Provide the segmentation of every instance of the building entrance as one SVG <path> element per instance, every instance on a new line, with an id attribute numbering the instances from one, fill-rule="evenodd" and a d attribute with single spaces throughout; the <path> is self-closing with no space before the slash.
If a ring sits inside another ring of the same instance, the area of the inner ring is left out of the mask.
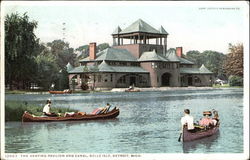
<path id="1" fill-rule="evenodd" d="M 130 78 L 130 84 L 131 86 L 136 84 L 136 77 L 132 76 Z"/>
<path id="2" fill-rule="evenodd" d="M 171 74 L 169 73 L 164 73 L 162 76 L 161 81 L 162 79 L 162 86 L 170 86 L 170 80 Z"/>
<path id="3" fill-rule="evenodd" d="M 188 86 L 192 86 L 193 84 L 193 80 L 192 76 L 189 76 L 188 79 Z"/>

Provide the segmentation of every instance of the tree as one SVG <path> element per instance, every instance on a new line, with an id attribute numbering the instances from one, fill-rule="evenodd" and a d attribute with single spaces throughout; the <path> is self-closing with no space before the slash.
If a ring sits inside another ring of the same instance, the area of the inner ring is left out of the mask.
<path id="1" fill-rule="evenodd" d="M 186 54 L 185 58 L 186 58 L 191 61 L 200 66 L 202 65 L 201 58 L 201 53 L 200 52 L 195 50 L 190 50 L 192 51 L 188 51 Z"/>
<path id="2" fill-rule="evenodd" d="M 53 55 L 49 49 L 42 45 L 44 47 L 45 47 L 43 51 L 35 58 L 37 65 L 36 81 L 35 82 L 40 86 L 44 88 L 42 89 L 48 90 L 52 83 L 54 83 L 58 78 L 59 67 L 56 62 L 56 56 Z"/>
<path id="3" fill-rule="evenodd" d="M 191 61 L 200 66 L 203 64 L 218 77 L 225 79 L 224 74 L 222 68 L 223 61 L 225 57 L 226 56 L 222 53 L 215 51 L 208 50 L 201 53 L 198 51 L 188 51 L 186 55 L 186 58 Z"/>
<path id="4" fill-rule="evenodd" d="M 97 48 L 98 53 L 99 52 L 103 50 L 105 50 L 105 49 L 110 47 L 108 43 L 102 43 L 98 45 Z"/>
<path id="5" fill-rule="evenodd" d="M 223 69 L 227 75 L 228 76 L 232 75 L 237 76 L 243 77 L 243 44 L 237 44 L 235 45 L 229 44 L 229 53 L 227 54 L 223 64 Z"/>
<path id="6" fill-rule="evenodd" d="M 243 77 L 232 75 L 230 75 L 229 78 L 229 85 L 232 86 L 243 86 Z"/>
<path id="7" fill-rule="evenodd" d="M 89 49 L 89 45 L 85 45 L 81 46 L 80 45 L 77 49 L 76 47 L 76 51 L 87 51 Z"/>
<path id="8" fill-rule="evenodd" d="M 26 89 L 29 85 L 30 82 L 35 78 L 31 75 L 36 72 L 36 64 L 34 60 L 37 53 L 36 50 L 39 45 L 39 39 L 36 38 L 34 31 L 37 27 L 37 21 L 30 21 L 26 13 L 21 16 L 17 13 L 13 13 L 5 17 L 5 50 L 5 75 L 6 79 L 5 80 L 6 84 L 9 84 L 11 90 L 13 88 L 13 84 L 17 89 Z"/>
<path id="9" fill-rule="evenodd" d="M 65 67 L 68 63 L 69 62 L 73 65 L 75 60 L 74 49 L 69 47 L 69 43 L 67 43 L 61 40 L 54 40 L 54 41 L 47 43 L 47 46 L 51 48 L 51 52 L 55 57 L 56 55 L 56 63 L 59 65 L 60 69 L 64 69 Z"/>
<path id="10" fill-rule="evenodd" d="M 61 40 L 55 40 L 47 44 L 47 45 L 50 49 L 53 56 L 54 55 L 56 60 L 56 64 L 59 66 L 59 70 L 57 74 L 58 78 L 56 82 L 55 81 L 57 90 L 58 89 L 62 89 L 70 87 L 67 85 L 69 84 L 68 79 L 68 75 L 66 65 L 69 63 L 75 66 L 76 60 L 76 56 L 74 53 L 74 49 L 69 47 L 69 43 L 67 43 Z"/>
<path id="11" fill-rule="evenodd" d="M 202 64 L 203 64 L 219 78 L 225 79 L 225 77 L 222 69 L 223 61 L 225 57 L 226 56 L 222 53 L 215 51 L 208 50 L 203 52 L 202 53 Z"/>

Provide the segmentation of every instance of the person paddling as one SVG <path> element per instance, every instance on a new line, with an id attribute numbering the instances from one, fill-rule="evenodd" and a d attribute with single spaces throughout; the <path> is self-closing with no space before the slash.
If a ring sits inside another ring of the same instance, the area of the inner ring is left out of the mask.
<path id="1" fill-rule="evenodd" d="M 189 109 L 185 109 L 184 112 L 184 117 L 181 118 L 181 122 L 182 128 L 183 130 L 184 125 L 187 125 L 187 129 L 190 131 L 194 130 L 194 119 L 190 114 L 190 110 Z"/>
<path id="2" fill-rule="evenodd" d="M 185 109 L 184 111 L 184 115 L 181 119 L 181 131 L 178 141 L 180 141 L 184 126 L 187 126 L 188 131 L 193 132 L 195 132 L 194 123 L 194 118 L 190 115 L 190 111 L 189 109 Z"/>
<path id="3" fill-rule="evenodd" d="M 43 114 L 50 117 L 56 117 L 57 115 L 58 114 L 52 113 L 50 112 L 51 104 L 52 103 L 50 99 L 48 99 L 45 106 L 44 106 L 43 110 Z"/>

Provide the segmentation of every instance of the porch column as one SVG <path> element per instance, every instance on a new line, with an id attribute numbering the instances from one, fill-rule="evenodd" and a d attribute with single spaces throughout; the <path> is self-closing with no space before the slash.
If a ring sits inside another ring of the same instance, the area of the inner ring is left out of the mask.
<path id="1" fill-rule="evenodd" d="M 163 53 L 165 56 L 166 54 L 166 50 L 167 52 L 166 46 L 167 48 L 167 38 L 165 36 L 164 40 Z"/>
<path id="2" fill-rule="evenodd" d="M 115 38 L 113 36 L 113 46 L 117 45 L 116 44 L 115 42 Z"/>
<path id="3" fill-rule="evenodd" d="M 117 40 L 118 38 L 118 45 L 120 45 L 120 39 L 119 34 Z"/>
<path id="4" fill-rule="evenodd" d="M 80 74 L 77 75 L 77 80 L 78 86 L 81 86 L 81 83 Z"/>

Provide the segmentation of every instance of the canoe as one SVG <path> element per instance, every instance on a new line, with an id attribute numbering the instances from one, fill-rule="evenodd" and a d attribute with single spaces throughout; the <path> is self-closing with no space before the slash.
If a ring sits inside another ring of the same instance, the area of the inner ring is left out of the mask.
<path id="1" fill-rule="evenodd" d="M 138 89 L 130 89 L 132 90 L 128 89 L 124 91 L 127 92 L 140 92 L 140 90 Z"/>
<path id="2" fill-rule="evenodd" d="M 22 118 L 22 122 L 43 122 L 60 121 L 75 121 L 92 120 L 105 119 L 109 119 L 116 118 L 119 114 L 119 109 L 115 108 L 114 109 L 107 113 L 99 114 L 96 115 L 92 114 L 78 115 L 71 117 L 44 117 L 32 116 L 30 113 L 26 112 L 23 114 Z"/>
<path id="3" fill-rule="evenodd" d="M 68 90 L 70 91 L 49 91 L 50 94 L 71 94 L 72 92 L 72 90 Z"/>
<path id="4" fill-rule="evenodd" d="M 184 142 L 191 141 L 203 138 L 208 137 L 213 135 L 219 131 L 219 123 L 215 126 L 211 127 L 207 129 L 205 129 L 199 130 L 193 133 L 189 131 L 188 131 L 186 126 L 184 126 L 182 136 L 182 141 Z"/>

